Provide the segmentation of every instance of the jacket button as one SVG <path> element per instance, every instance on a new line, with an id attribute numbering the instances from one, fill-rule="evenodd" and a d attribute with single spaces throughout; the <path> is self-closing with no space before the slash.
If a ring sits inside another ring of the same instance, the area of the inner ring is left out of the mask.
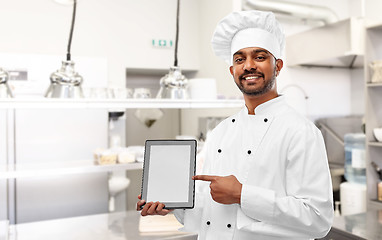
<path id="1" fill-rule="evenodd" d="M 265 117 L 264 122 L 267 122 L 269 120 L 266 118 Z"/>
<path id="2" fill-rule="evenodd" d="M 218 149 L 218 153 L 221 153 L 223 151 L 220 149 Z"/>
<path id="3" fill-rule="evenodd" d="M 248 154 L 251 154 L 251 150 L 248 150 Z"/>
<path id="4" fill-rule="evenodd" d="M 210 225 L 210 221 L 207 221 L 206 224 L 209 225 Z"/>
<path id="5" fill-rule="evenodd" d="M 231 224 L 227 224 L 227 228 L 231 228 Z"/>
<path id="6" fill-rule="evenodd" d="M 232 119 L 233 124 L 235 121 L 235 119 Z"/>

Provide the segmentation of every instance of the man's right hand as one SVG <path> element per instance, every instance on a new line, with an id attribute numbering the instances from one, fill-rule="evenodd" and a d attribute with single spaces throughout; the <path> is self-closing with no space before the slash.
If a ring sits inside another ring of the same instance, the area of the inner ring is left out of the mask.
<path id="1" fill-rule="evenodd" d="M 141 215 L 143 216 L 152 215 L 160 215 L 164 216 L 173 211 L 174 210 L 164 209 L 165 205 L 163 203 L 155 202 L 149 202 L 145 204 L 145 200 L 142 200 L 141 197 L 141 193 L 138 197 L 139 201 L 137 203 L 137 211 L 141 211 Z M 141 207 L 142 205 L 144 205 L 142 210 Z"/>

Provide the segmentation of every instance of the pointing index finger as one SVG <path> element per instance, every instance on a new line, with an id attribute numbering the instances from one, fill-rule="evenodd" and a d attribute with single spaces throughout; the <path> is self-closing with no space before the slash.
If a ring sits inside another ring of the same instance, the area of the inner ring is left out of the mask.
<path id="1" fill-rule="evenodd" d="M 197 176 L 193 176 L 192 179 L 194 180 L 209 181 L 210 181 L 210 182 L 215 180 L 216 178 L 216 176 L 208 175 L 195 175 Z"/>

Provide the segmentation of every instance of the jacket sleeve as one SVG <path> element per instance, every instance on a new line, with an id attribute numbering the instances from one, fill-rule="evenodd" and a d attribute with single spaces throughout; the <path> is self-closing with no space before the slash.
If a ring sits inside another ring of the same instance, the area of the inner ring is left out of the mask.
<path id="1" fill-rule="evenodd" d="M 173 211 L 174 215 L 178 221 L 180 223 L 184 225 L 184 221 L 185 209 L 176 209 Z"/>
<path id="2" fill-rule="evenodd" d="M 282 196 L 273 190 L 244 184 L 242 188 L 241 203 L 241 208 L 238 214 L 238 227 L 250 231 L 262 232 L 266 233 L 273 232 L 275 236 L 280 236 L 294 238 L 319 238 L 325 236 L 330 229 L 333 218 L 333 205 L 332 186 L 324 142 L 320 131 L 312 124 L 308 124 L 291 137 L 287 150 L 286 176 L 285 183 L 286 194 Z"/>

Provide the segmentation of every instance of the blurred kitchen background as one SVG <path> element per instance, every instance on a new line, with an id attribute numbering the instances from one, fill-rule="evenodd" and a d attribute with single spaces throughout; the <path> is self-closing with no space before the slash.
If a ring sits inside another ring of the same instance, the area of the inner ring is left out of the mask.
<path id="1" fill-rule="evenodd" d="M 201 148 L 208 132 L 222 120 L 240 109 L 242 96 L 233 81 L 226 63 L 214 56 L 210 43 L 213 31 L 218 21 L 232 11 L 255 9 L 274 11 L 284 28 L 287 38 L 283 69 L 278 78 L 278 89 L 292 106 L 305 116 L 315 122 L 323 134 L 327 148 L 337 210 L 347 203 L 350 214 L 366 211 L 366 202 L 376 195 L 376 182 L 367 183 L 372 192 L 366 194 L 366 181 L 360 181 L 365 188 L 346 186 L 343 191 L 363 194 L 365 198 L 354 203 L 340 199 L 340 184 L 350 180 L 345 179 L 345 147 L 364 149 L 365 135 L 358 146 L 345 141 L 345 134 L 365 134 L 367 97 L 365 73 L 365 41 L 370 41 L 365 35 L 365 25 L 382 22 L 382 2 L 377 0 L 287 0 L 181 0 L 179 15 L 178 63 L 183 75 L 189 80 L 188 99 L 200 101 L 230 101 L 236 103 L 227 107 L 168 107 L 155 104 L 153 108 L 83 108 L 78 109 L 47 107 L 1 107 L 0 112 L 0 165 L 0 175 L 24 166 L 92 160 L 98 165 L 141 164 L 145 139 L 182 138 L 196 138 Z M 72 47 L 72 59 L 75 63 L 75 69 L 83 78 L 82 88 L 85 99 L 109 99 L 128 100 L 155 99 L 160 88 L 160 79 L 167 74 L 174 61 L 177 4 L 175 0 L 113 0 L 78 0 Z M 9 224 L 16 224 L 104 213 L 134 210 L 140 189 L 142 166 L 134 167 L 113 167 L 108 170 L 93 170 L 87 171 L 88 167 L 79 168 L 80 173 L 62 174 L 31 174 L 0 178 L 0 220 L 9 220 Z M 0 65 L 9 75 L 7 84 L 12 92 L 14 101 L 35 102 L 43 98 L 50 84 L 49 76 L 60 67 L 65 57 L 73 5 L 64 1 L 44 0 L 2 0 L 0 4 Z M 372 120 L 375 127 L 382 122 Z M 369 141 L 375 140 L 369 131 Z M 378 157 L 381 150 L 374 150 Z M 382 161 L 377 162 L 382 168 Z"/>

